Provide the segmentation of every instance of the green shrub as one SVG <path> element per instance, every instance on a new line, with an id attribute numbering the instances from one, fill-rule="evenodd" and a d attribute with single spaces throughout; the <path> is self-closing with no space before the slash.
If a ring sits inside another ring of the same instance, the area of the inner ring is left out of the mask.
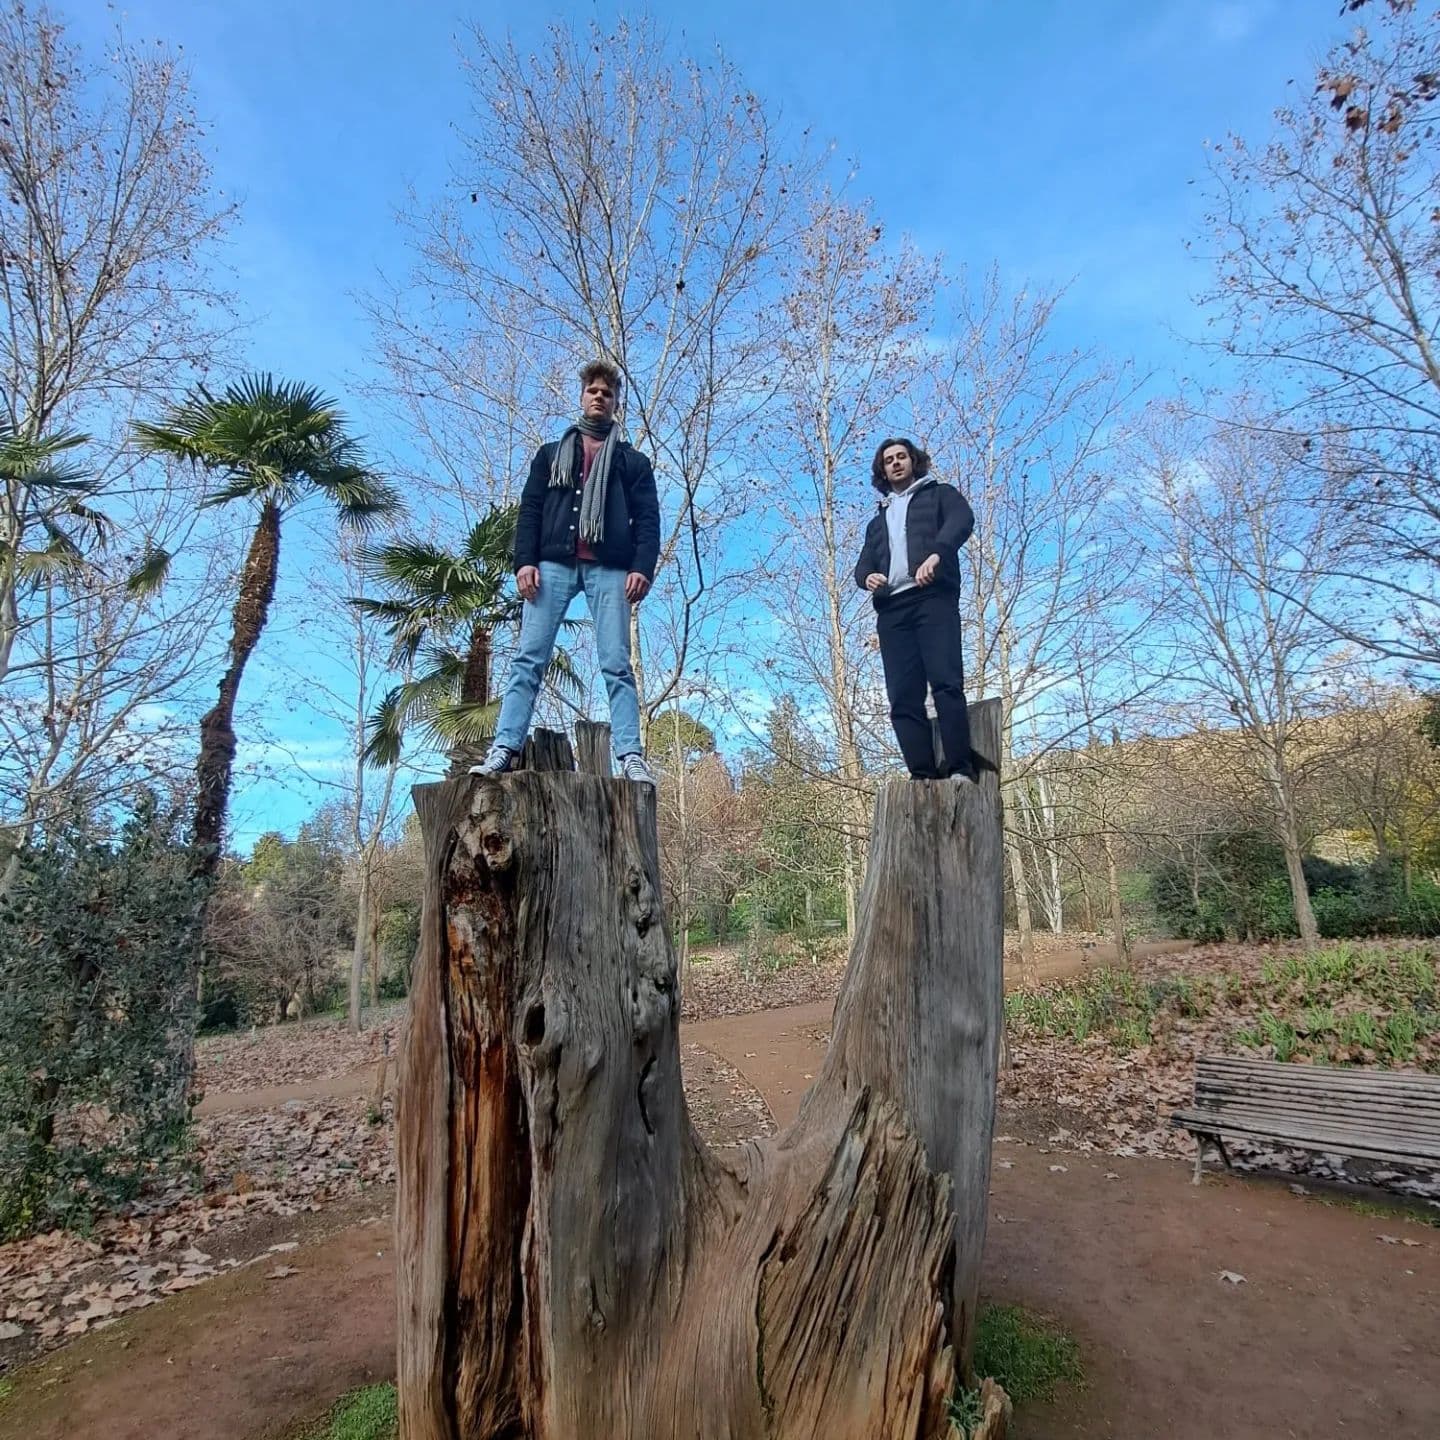
<path id="1" fill-rule="evenodd" d="M 1344 1018 L 1340 1026 L 1340 1035 L 1342 1043 L 1370 1051 L 1376 1051 L 1379 1047 L 1379 1027 L 1375 1016 L 1368 1011 L 1351 1013 Z"/>
<path id="2" fill-rule="evenodd" d="M 1413 1060 L 1416 1052 L 1416 1044 L 1421 1028 L 1415 1012 L 1407 1007 L 1395 1011 L 1387 1019 L 1381 1033 L 1384 1046 L 1393 1064 L 1404 1064 Z"/>
<path id="3" fill-rule="evenodd" d="M 1204 942 L 1233 939 L 1251 942 L 1295 937 L 1298 933 L 1286 864 L 1280 846 L 1256 832 L 1235 832 L 1208 837 L 1198 858 L 1198 897 L 1189 869 L 1173 861 L 1160 865 L 1151 875 L 1151 897 L 1161 919 L 1174 934 Z M 1303 866 L 1318 929 L 1323 938 L 1440 935 L 1440 886 L 1426 876 L 1414 876 L 1407 894 L 1403 873 L 1391 863 L 1379 861 L 1367 866 L 1342 865 L 1307 856 Z"/>
<path id="4" fill-rule="evenodd" d="M 199 891 L 174 823 L 147 804 L 110 841 L 80 826 L 20 852 L 20 866 L 10 891 L 0 902 L 0 1135 L 0 1239 L 55 1225 L 82 1225 L 99 1209 L 133 1197 L 149 1174 L 175 1155 L 184 1133 L 186 1072 L 195 1017 L 190 980 Z"/>
<path id="5" fill-rule="evenodd" d="M 1298 1038 L 1297 1033 L 1293 1025 L 1277 1016 L 1269 1010 L 1261 1012 L 1258 1021 L 1258 1029 L 1265 1043 L 1272 1048 L 1275 1059 L 1282 1062 L 1287 1062 L 1292 1059 L 1296 1051 Z"/>
<path id="6" fill-rule="evenodd" d="M 1320 935 L 1325 938 L 1349 937 L 1365 933 L 1370 918 L 1360 895 L 1327 888 L 1318 890 L 1311 896 L 1312 906 Z"/>

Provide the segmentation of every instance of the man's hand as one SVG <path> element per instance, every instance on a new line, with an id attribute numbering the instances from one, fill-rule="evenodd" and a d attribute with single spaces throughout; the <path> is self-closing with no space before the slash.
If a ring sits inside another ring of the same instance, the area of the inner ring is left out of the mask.
<path id="1" fill-rule="evenodd" d="M 523 566 L 517 572 L 517 588 L 522 598 L 527 601 L 534 601 L 538 594 L 540 587 L 540 573 L 538 568 L 534 566 Z"/>
<path id="2" fill-rule="evenodd" d="M 638 572 L 628 572 L 625 583 L 625 594 L 627 601 L 633 605 L 639 603 L 649 591 L 652 582 L 644 575 Z"/>
<path id="3" fill-rule="evenodd" d="M 923 587 L 929 585 L 934 579 L 940 563 L 940 555 L 932 554 L 922 562 L 915 575 L 916 585 Z"/>
<path id="4" fill-rule="evenodd" d="M 885 574 L 874 572 L 866 576 L 865 588 L 872 593 L 884 588 L 888 583 L 888 578 Z"/>

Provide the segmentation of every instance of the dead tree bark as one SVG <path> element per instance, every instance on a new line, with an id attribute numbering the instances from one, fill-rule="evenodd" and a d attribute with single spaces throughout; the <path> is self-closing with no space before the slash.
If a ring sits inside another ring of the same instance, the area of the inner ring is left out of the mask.
<path id="1" fill-rule="evenodd" d="M 415 795 L 426 842 L 426 907 L 399 1076 L 397 1120 L 398 1382 L 402 1440 L 555 1440 L 587 1434 L 625 1440 L 929 1440 L 949 1434 L 947 1403 L 971 1343 L 986 1211 L 1002 991 L 1002 853 L 998 784 L 998 705 L 972 710 L 982 783 L 894 782 L 880 791 L 859 926 L 824 1069 L 789 1130 L 722 1163 L 693 1132 L 681 1084 L 675 963 L 661 909 L 653 788 L 583 774 L 526 772 L 419 787 Z"/>
<path id="2" fill-rule="evenodd" d="M 575 722 L 575 747 L 578 771 L 585 773 L 608 777 L 612 774 L 611 728 L 608 724 L 581 719 Z"/>

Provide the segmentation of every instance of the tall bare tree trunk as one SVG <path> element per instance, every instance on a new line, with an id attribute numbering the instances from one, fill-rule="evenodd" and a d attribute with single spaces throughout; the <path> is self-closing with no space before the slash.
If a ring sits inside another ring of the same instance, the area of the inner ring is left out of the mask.
<path id="1" fill-rule="evenodd" d="M 824 448 L 823 504 L 821 508 L 822 544 L 821 562 L 825 588 L 826 634 L 830 670 L 829 703 L 836 736 L 841 775 L 846 937 L 853 939 L 856 932 L 858 899 L 863 863 L 864 800 L 862 793 L 862 771 L 853 705 L 850 699 L 851 666 L 846 652 L 844 620 L 838 577 L 839 560 L 835 521 L 835 486 L 836 460 L 826 441 Z M 828 437 L 828 413 L 821 433 Z"/>
<path id="2" fill-rule="evenodd" d="M 1037 972 L 1030 895 L 1018 827 L 1021 823 L 1021 806 L 1016 806 L 1013 820 L 1006 833 L 1005 849 L 1010 868 L 1020 952 L 1022 975 L 1033 979 Z M 998 663 L 1002 710 L 999 765 L 1002 785 L 1013 788 L 1015 781 L 1013 742 L 1013 695 L 1010 670 L 1009 644 L 1002 631 L 998 646 Z"/>
<path id="3" fill-rule="evenodd" d="M 373 906 L 370 918 L 370 1001 L 373 1009 L 380 1005 L 381 971 L 380 929 L 381 917 L 378 906 Z"/>
<path id="4" fill-rule="evenodd" d="M 361 855 L 361 870 L 349 988 L 349 1030 L 357 1034 L 361 1027 L 362 985 L 365 969 L 366 951 L 370 938 L 371 873 L 369 853 Z"/>
<path id="5" fill-rule="evenodd" d="M 689 978 L 691 901 L 690 866 L 689 794 L 688 775 L 685 754 L 681 744 L 681 713 L 677 705 L 673 712 L 672 741 L 672 758 L 675 769 L 677 793 L 677 815 L 681 861 L 678 880 L 678 970 L 682 996 Z"/>
<path id="6" fill-rule="evenodd" d="M 1279 836 L 1286 863 L 1287 874 L 1300 938 L 1306 951 L 1313 952 L 1319 948 L 1319 935 L 1303 867 L 1303 853 L 1291 777 L 1282 751 L 1267 746 L 1262 749 L 1260 758 L 1277 814 Z"/>
<path id="7" fill-rule="evenodd" d="M 400 1065 L 397 1116 L 398 1389 L 402 1440 L 554 1440 L 603 1435 L 608 1440 L 941 1440 L 952 1433 L 946 1403 L 972 1345 L 986 1216 L 1002 994 L 1001 829 L 994 770 L 978 786 L 898 781 L 880 791 L 861 917 L 823 1071 L 789 1130 L 723 1164 L 693 1133 L 680 1079 L 676 969 L 662 908 L 652 789 L 586 775 L 526 773 L 417 788 L 428 866 L 422 939 Z M 973 720 L 977 751 L 994 761 L 999 707 L 988 705 Z"/>
<path id="8" fill-rule="evenodd" d="M 1303 867 L 1303 853 L 1295 820 L 1292 813 L 1286 812 L 1282 819 L 1282 848 L 1284 852 L 1288 877 L 1301 940 L 1306 952 L 1313 952 L 1319 948 L 1320 939 Z"/>
<path id="9" fill-rule="evenodd" d="M 643 661 L 639 606 L 632 606 L 630 612 L 630 646 L 631 662 L 639 702 L 640 730 L 642 750 L 648 751 L 649 743 L 650 713 L 645 700 L 646 692 L 645 670 Z"/>
<path id="10" fill-rule="evenodd" d="M 1119 885 L 1119 875 L 1113 838 L 1107 829 L 1102 835 L 1102 844 L 1106 862 L 1108 898 L 1113 937 L 1118 963 L 1127 966 L 1131 963 L 1130 943 Z"/>

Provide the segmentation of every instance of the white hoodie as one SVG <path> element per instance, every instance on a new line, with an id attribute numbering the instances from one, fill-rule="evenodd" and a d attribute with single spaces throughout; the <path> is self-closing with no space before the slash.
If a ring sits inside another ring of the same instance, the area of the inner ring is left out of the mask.
<path id="1" fill-rule="evenodd" d="M 912 482 L 903 492 L 892 491 L 880 500 L 885 509 L 890 551 L 890 558 L 887 594 L 891 597 L 915 587 L 917 583 L 910 574 L 906 525 L 909 502 L 920 489 L 935 483 L 934 477 L 928 476 Z"/>

